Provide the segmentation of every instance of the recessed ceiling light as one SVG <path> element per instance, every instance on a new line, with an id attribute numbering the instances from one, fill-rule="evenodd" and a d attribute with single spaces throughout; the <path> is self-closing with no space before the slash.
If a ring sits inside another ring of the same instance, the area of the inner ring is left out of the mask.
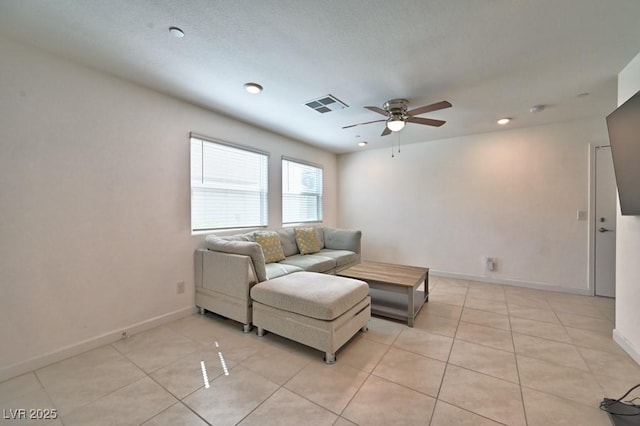
<path id="1" fill-rule="evenodd" d="M 247 92 L 251 93 L 252 94 L 256 94 L 260 93 L 263 89 L 263 88 L 260 84 L 254 83 L 246 83 L 244 86 Z"/>
<path id="2" fill-rule="evenodd" d="M 509 118 L 502 118 L 497 121 L 497 124 L 501 125 L 505 125 L 509 123 L 512 120 Z"/>
<path id="3" fill-rule="evenodd" d="M 360 141 L 358 144 L 358 146 L 363 147 L 367 145 L 369 143 L 365 141 Z"/>
<path id="4" fill-rule="evenodd" d="M 173 36 L 177 38 L 181 38 L 184 37 L 184 33 L 180 28 L 176 27 L 171 27 L 170 26 L 169 31 Z"/>

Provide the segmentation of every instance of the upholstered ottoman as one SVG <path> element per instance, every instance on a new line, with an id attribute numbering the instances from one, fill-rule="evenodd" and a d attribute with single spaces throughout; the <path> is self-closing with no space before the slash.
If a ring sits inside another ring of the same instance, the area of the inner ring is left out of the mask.
<path id="1" fill-rule="evenodd" d="M 309 272 L 297 272 L 259 283 L 250 290 L 253 301 L 253 324 L 258 327 L 258 335 L 262 336 L 266 330 L 325 352 L 325 362 L 332 365 L 335 361 L 335 352 L 360 330 L 366 331 L 370 315 L 369 285 L 362 281 L 325 274 Z"/>

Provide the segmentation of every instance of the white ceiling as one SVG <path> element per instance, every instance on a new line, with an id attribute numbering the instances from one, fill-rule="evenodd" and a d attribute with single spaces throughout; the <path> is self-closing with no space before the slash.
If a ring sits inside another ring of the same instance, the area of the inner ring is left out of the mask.
<path id="1" fill-rule="evenodd" d="M 380 106 L 391 98 L 408 98 L 412 108 L 443 100 L 451 101 L 453 108 L 423 115 L 448 121 L 440 128 L 410 124 L 399 134 L 403 144 L 498 130 L 496 119 L 505 116 L 514 118 L 508 129 L 594 116 L 604 117 L 616 107 L 616 75 L 640 50 L 640 0 L 327 0 L 1 0 L 0 5 L 0 34 L 27 43 L 201 106 L 337 153 L 355 151 L 358 139 L 369 141 L 369 147 L 389 146 L 395 134 L 381 138 L 384 122 L 342 130 L 341 126 L 384 118 L 363 108 L 367 105 Z M 350 106 L 324 115 L 307 108 L 303 103 L 330 93 Z M 265 89 L 259 96 L 246 93 L 242 84 L 252 81 L 262 84 Z M 167 31 L 172 25 L 182 28 L 185 38 L 175 38 Z M 538 104 L 548 105 L 543 113 L 530 114 L 529 107 Z M 590 96 L 576 97 L 586 91 Z"/>

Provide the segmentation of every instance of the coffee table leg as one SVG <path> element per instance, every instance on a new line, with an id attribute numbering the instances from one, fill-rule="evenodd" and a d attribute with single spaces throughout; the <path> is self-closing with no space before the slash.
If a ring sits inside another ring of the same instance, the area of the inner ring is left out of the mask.
<path id="1" fill-rule="evenodd" d="M 415 306 L 414 301 L 414 296 L 415 292 L 413 287 L 409 287 L 408 289 L 407 287 L 408 295 L 408 309 L 407 316 L 408 314 L 408 319 L 407 323 L 409 327 L 414 327 Z"/>
<path id="2" fill-rule="evenodd" d="M 425 298 L 425 302 L 428 302 L 429 296 L 429 276 L 428 271 L 427 274 L 425 276 L 424 284 Z"/>

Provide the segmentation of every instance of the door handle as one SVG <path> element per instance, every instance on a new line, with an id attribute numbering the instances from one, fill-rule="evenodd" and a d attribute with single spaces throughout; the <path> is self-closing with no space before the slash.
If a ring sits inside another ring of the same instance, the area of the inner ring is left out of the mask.
<path id="1" fill-rule="evenodd" d="M 607 232 L 611 232 L 612 230 L 604 228 L 605 227 L 602 227 L 597 230 L 602 233 Z"/>

